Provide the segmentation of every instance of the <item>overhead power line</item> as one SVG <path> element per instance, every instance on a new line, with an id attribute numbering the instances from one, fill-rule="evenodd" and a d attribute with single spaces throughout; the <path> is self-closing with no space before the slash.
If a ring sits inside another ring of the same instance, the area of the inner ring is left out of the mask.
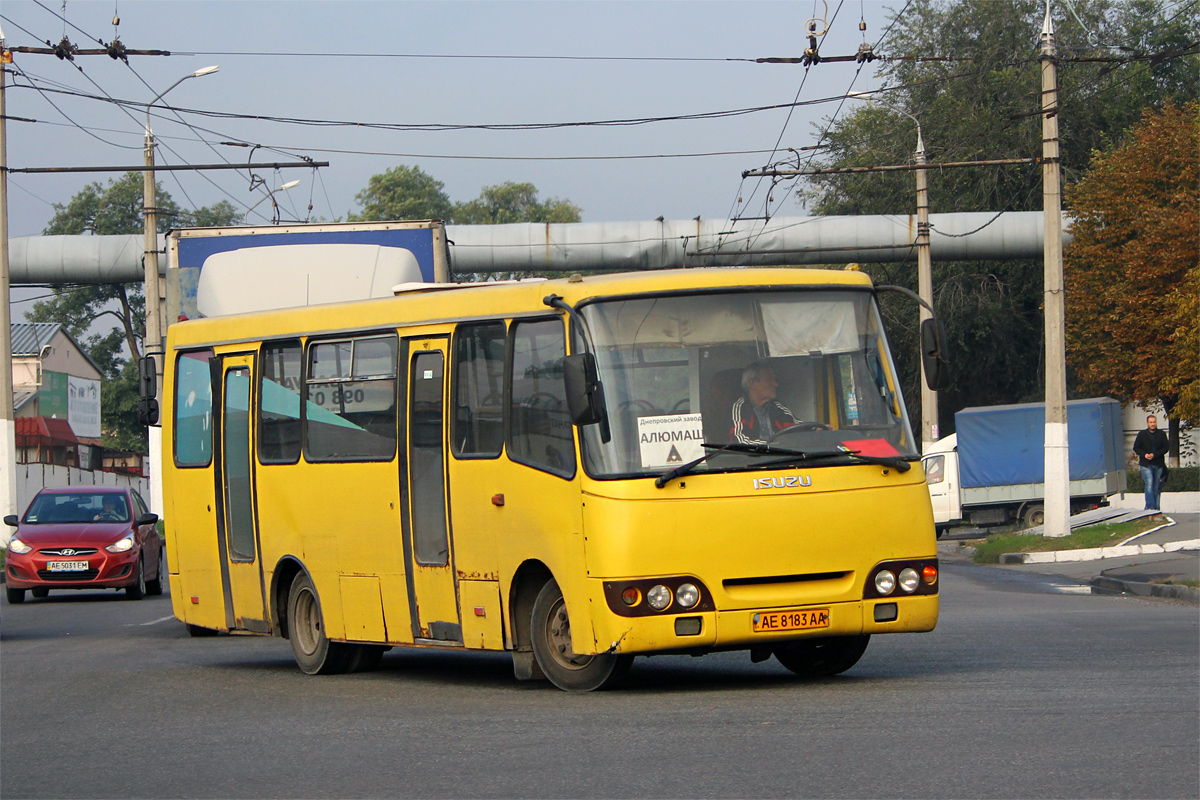
<path id="1" fill-rule="evenodd" d="M 647 117 L 547 122 L 509 123 L 395 123 L 277 116 L 215 111 L 157 104 L 155 109 L 219 119 L 261 121 L 317 127 L 342 127 L 413 132 L 444 132 L 460 130 L 521 131 L 530 130 L 548 130 L 578 127 L 627 127 L 668 122 L 719 119 L 840 101 L 844 98 L 840 95 L 806 101 L 765 105 L 696 113 Z M 109 98 L 75 90 L 39 88 L 40 92 L 67 95 L 141 109 L 147 108 L 148 104 L 143 102 Z"/>

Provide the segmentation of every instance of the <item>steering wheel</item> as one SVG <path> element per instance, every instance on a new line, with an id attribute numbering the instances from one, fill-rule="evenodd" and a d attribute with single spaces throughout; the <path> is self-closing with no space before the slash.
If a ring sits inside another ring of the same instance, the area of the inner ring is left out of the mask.
<path id="1" fill-rule="evenodd" d="M 792 434 L 815 431 L 833 430 L 832 426 L 819 422 L 803 422 L 780 430 L 769 438 L 767 442 L 772 442 Z"/>
<path id="2" fill-rule="evenodd" d="M 523 398 L 521 405 L 527 408 L 544 407 L 558 409 L 562 404 L 561 398 L 547 392 L 535 392 L 524 399 Z M 548 401 L 544 405 L 542 401 Z"/>
<path id="3" fill-rule="evenodd" d="M 94 517 L 94 521 L 120 521 L 120 515 L 114 512 L 101 512 Z"/>
<path id="4" fill-rule="evenodd" d="M 685 397 L 677 401 L 673 406 L 670 413 L 689 412 L 690 410 L 690 398 Z"/>

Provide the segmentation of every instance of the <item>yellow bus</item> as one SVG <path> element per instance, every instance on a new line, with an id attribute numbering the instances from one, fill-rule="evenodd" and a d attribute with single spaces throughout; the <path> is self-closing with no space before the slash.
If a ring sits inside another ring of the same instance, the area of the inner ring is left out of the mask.
<path id="1" fill-rule="evenodd" d="M 565 691 L 588 691 L 618 682 L 636 655 L 746 650 L 755 662 L 774 657 L 801 677 L 836 675 L 857 663 L 873 634 L 931 631 L 938 619 L 938 564 L 929 496 L 875 299 L 881 288 L 857 270 L 699 269 L 457 286 L 398 287 L 395 297 L 180 322 L 168 329 L 163 390 L 164 493 L 170 589 L 175 615 L 197 636 L 233 631 L 286 637 L 301 669 L 312 674 L 368 670 L 390 646 L 511 652 L 517 679 L 546 679 Z"/>

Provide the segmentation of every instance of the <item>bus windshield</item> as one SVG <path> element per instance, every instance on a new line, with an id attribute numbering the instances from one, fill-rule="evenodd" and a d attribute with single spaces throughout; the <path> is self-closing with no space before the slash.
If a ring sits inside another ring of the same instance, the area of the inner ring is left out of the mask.
<path id="1" fill-rule="evenodd" d="M 584 466 L 594 478 L 655 476 L 708 455 L 689 472 L 711 472 L 780 467 L 787 457 L 814 458 L 812 465 L 862 463 L 848 454 L 877 458 L 915 460 L 919 458 L 874 299 L 870 292 L 819 288 L 665 295 L 595 301 L 578 306 L 592 338 L 607 409 L 611 439 L 604 443 L 598 425 L 582 427 Z M 576 330 L 576 353 L 584 347 Z"/>

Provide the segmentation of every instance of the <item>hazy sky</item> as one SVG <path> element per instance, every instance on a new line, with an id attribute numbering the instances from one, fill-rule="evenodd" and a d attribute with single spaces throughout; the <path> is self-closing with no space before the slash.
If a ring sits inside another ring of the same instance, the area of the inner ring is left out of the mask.
<path id="1" fill-rule="evenodd" d="M 704 114 L 834 97 L 879 86 L 874 65 L 831 63 L 805 66 L 753 63 L 753 58 L 803 56 L 808 19 L 818 16 L 822 55 L 847 55 L 884 35 L 893 4 L 870 0 L 786 2 L 177 2 L 67 2 L 60 0 L 4 0 L 0 20 L 9 47 L 57 44 L 64 35 L 82 49 L 118 36 L 129 49 L 169 50 L 171 57 L 132 56 L 129 66 L 104 56 L 77 56 L 73 64 L 50 55 L 15 54 L 20 75 L 8 77 L 7 114 L 37 121 L 8 125 L 8 158 L 10 167 L 140 165 L 144 108 L 121 108 L 104 97 L 144 104 L 191 71 L 218 63 L 221 71 L 177 85 L 162 101 L 179 109 L 190 130 L 171 111 L 155 108 L 151 124 L 160 141 L 159 164 L 245 163 L 252 150 L 222 142 L 255 143 L 254 162 L 297 161 L 300 154 L 331 164 L 323 169 L 256 170 L 272 188 L 297 178 L 301 184 L 280 197 L 286 217 L 305 217 L 344 218 L 370 176 L 398 164 L 415 164 L 442 182 L 452 201 L 471 200 L 483 187 L 509 180 L 533 182 L 543 198 L 564 197 L 582 207 L 584 222 L 762 215 L 767 190 L 739 175 L 771 160 L 771 148 L 812 146 L 819 138 L 813 124 L 838 112 L 839 102 L 778 109 L 723 118 L 532 130 L 402 130 L 213 117 L 197 113 L 397 125 L 473 125 L 586 122 Z M 53 214 L 52 203 L 66 203 L 87 181 L 108 181 L 110 174 L 17 174 L 10 175 L 10 234 L 38 235 Z M 159 173 L 159 181 L 182 207 L 228 200 L 243 210 L 261 198 L 246 171 Z M 795 195 L 777 187 L 771 214 L 801 214 Z M 761 151 L 717 156 L 621 159 L 730 151 Z M 269 202 L 258 206 L 250 222 L 269 222 Z"/>

